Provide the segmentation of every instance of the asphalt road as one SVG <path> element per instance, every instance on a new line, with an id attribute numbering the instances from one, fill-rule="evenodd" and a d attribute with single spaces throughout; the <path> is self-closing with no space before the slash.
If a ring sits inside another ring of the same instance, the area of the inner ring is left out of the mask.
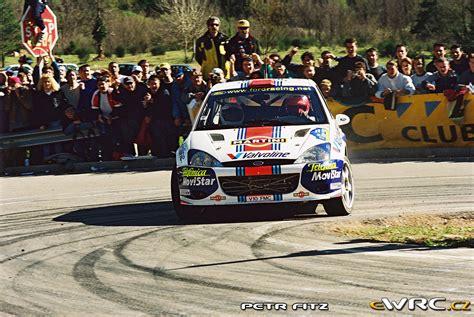
<path id="1" fill-rule="evenodd" d="M 474 164 L 450 162 L 407 162 L 378 164 L 353 164 L 357 190 L 355 210 L 350 217 L 329 218 L 323 212 L 282 220 L 269 219 L 268 214 L 257 218 L 248 216 L 224 220 L 220 218 L 199 224 L 183 225 L 176 219 L 170 203 L 168 171 L 157 172 L 18 177 L 1 179 L 0 246 L 0 315 L 109 315 L 114 316 L 169 315 L 234 315 L 239 314 L 266 315 L 394 315 L 394 312 L 370 310 L 369 303 L 385 297 L 393 301 L 406 297 L 446 298 L 446 302 L 437 302 L 437 306 L 448 307 L 451 301 L 474 300 L 474 251 L 466 248 L 436 249 L 416 246 L 369 242 L 341 237 L 327 233 L 327 227 L 335 223 L 356 219 L 396 216 L 405 213 L 433 213 L 474 212 Z M 241 303 L 280 303 L 288 305 L 286 310 L 257 311 L 252 309 L 241 310 Z M 295 303 L 328 303 L 329 311 L 305 310 L 292 310 Z M 424 312 L 419 308 L 414 311 L 403 310 L 396 315 L 450 315 L 454 312 Z M 474 313 L 468 312 L 456 312 L 458 317 Z"/>

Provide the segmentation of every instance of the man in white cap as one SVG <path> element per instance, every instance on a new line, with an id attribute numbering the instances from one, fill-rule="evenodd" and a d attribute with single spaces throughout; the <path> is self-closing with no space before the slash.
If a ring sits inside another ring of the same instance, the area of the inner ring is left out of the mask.
<path id="1" fill-rule="evenodd" d="M 259 47 L 258 40 L 250 34 L 250 25 L 249 21 L 245 20 L 238 20 L 237 23 L 238 32 L 235 36 L 231 38 L 226 48 L 226 58 L 229 60 L 235 58 L 235 71 L 242 71 L 242 62 L 245 57 L 248 57 L 255 53 L 260 55 L 260 51 Z"/>

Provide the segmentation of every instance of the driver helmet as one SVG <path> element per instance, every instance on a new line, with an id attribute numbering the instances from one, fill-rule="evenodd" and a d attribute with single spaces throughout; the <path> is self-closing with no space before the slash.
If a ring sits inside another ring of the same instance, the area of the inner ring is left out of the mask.
<path id="1" fill-rule="evenodd" d="M 222 106 L 220 116 L 220 123 L 226 125 L 239 125 L 243 123 L 244 115 L 242 107 L 237 103 L 226 103 Z"/>
<path id="2" fill-rule="evenodd" d="M 311 105 L 311 103 L 308 97 L 304 95 L 301 95 L 297 96 L 292 96 L 285 99 L 284 105 L 289 114 L 296 115 L 307 115 L 309 112 Z"/>

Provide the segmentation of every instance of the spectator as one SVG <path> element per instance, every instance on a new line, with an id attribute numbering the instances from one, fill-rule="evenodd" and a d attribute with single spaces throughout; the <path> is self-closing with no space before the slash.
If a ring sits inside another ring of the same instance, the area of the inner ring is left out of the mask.
<path id="1" fill-rule="evenodd" d="M 259 47 L 258 40 L 253 37 L 250 33 L 250 23 L 246 20 L 238 20 L 237 25 L 238 31 L 236 35 L 230 39 L 226 47 L 226 57 L 229 61 L 233 55 L 235 59 L 234 65 L 236 71 L 242 71 L 242 63 L 243 59 L 255 53 L 260 55 L 260 51 Z"/>
<path id="2" fill-rule="evenodd" d="M 143 59 L 138 62 L 138 67 L 139 65 L 142 69 L 142 81 L 146 83 L 150 76 L 156 73 L 150 69 L 150 65 L 148 61 L 144 59 Z"/>
<path id="3" fill-rule="evenodd" d="M 315 83 L 316 81 L 315 76 L 316 78 L 316 71 L 315 66 L 311 65 L 306 65 L 303 70 L 303 75 L 305 79 L 309 79 L 314 81 Z"/>
<path id="4" fill-rule="evenodd" d="M 417 93 L 421 94 L 428 93 L 428 91 L 424 89 L 422 85 L 423 81 L 424 81 L 433 73 L 427 72 L 426 72 L 424 67 L 425 63 L 425 60 L 423 55 L 418 55 L 413 59 L 413 63 L 414 73 L 411 77 Z"/>
<path id="5" fill-rule="evenodd" d="M 22 85 L 20 78 L 16 77 L 10 77 L 8 80 L 9 84 L 8 89 L 5 90 L 5 102 L 4 107 L 8 117 L 8 124 L 9 132 L 15 132 L 25 130 L 31 127 L 31 115 L 33 107 L 32 102 L 32 96 L 34 92 L 28 85 Z"/>
<path id="6" fill-rule="evenodd" d="M 322 92 L 324 97 L 327 99 L 331 98 L 332 97 L 331 92 L 332 85 L 331 81 L 327 79 L 323 79 L 320 84 L 319 86 Z"/>
<path id="7" fill-rule="evenodd" d="M 316 71 L 315 81 L 318 85 L 323 81 L 321 80 L 327 79 L 334 82 L 334 78 L 338 76 L 336 75 L 335 71 L 335 67 L 332 66 L 331 60 L 335 59 L 335 57 L 330 51 L 326 50 L 321 53 L 321 62 L 319 68 L 315 66 L 315 73 Z"/>
<path id="8" fill-rule="evenodd" d="M 381 65 L 378 64 L 378 53 L 376 48 L 369 48 L 366 52 L 366 58 L 368 62 L 369 70 L 368 68 L 368 73 L 372 74 L 375 78 L 377 81 L 381 76 L 382 74 L 386 73 L 386 69 L 385 66 Z"/>
<path id="9" fill-rule="evenodd" d="M 224 72 L 222 69 L 218 68 L 214 68 L 209 75 L 208 86 L 209 91 L 214 85 L 221 83 L 225 83 L 226 81 L 225 77 Z"/>
<path id="10" fill-rule="evenodd" d="M 409 57 L 406 57 L 401 60 L 401 65 L 400 63 L 401 69 L 401 73 L 407 76 L 411 77 L 413 68 L 412 61 Z"/>
<path id="11" fill-rule="evenodd" d="M 132 69 L 131 75 L 137 83 L 138 82 L 144 82 L 143 79 L 143 68 L 141 66 L 137 65 L 134 65 Z"/>
<path id="12" fill-rule="evenodd" d="M 459 82 L 464 85 L 469 85 L 473 88 L 469 88 L 471 89 L 471 94 L 474 94 L 474 53 L 471 53 L 469 57 L 469 69 L 468 69 L 461 74 Z"/>
<path id="13" fill-rule="evenodd" d="M 123 85 L 114 91 L 113 98 L 121 103 L 123 105 L 116 111 L 120 117 L 119 123 L 121 134 L 121 144 L 120 151 L 125 156 L 131 157 L 136 155 L 134 144 L 136 138 L 141 124 L 145 116 L 145 110 L 143 104 L 144 98 L 148 91 L 147 86 L 140 82 L 136 82 L 132 77 L 126 77 L 123 81 Z"/>
<path id="14" fill-rule="evenodd" d="M 356 67 L 353 73 L 350 69 L 347 73 L 346 79 L 344 78 L 342 86 L 342 96 L 349 99 L 349 101 L 354 102 L 359 102 L 366 101 L 369 97 L 375 93 L 377 86 L 377 81 L 373 75 L 366 72 L 365 65 L 363 62 L 356 62 Z"/>
<path id="15" fill-rule="evenodd" d="M 38 82 L 37 91 L 34 97 L 33 103 L 35 120 L 36 120 L 36 124 L 42 131 L 48 127 L 56 128 L 60 126 L 60 121 L 62 113 L 61 108 L 61 99 L 59 91 L 59 85 L 51 75 L 43 75 Z"/>
<path id="16" fill-rule="evenodd" d="M 37 85 L 41 75 L 49 75 L 53 77 L 58 84 L 60 81 L 60 73 L 59 66 L 54 57 L 51 50 L 50 52 L 49 50 L 48 55 L 37 57 L 37 65 L 33 69 L 33 76 L 34 84 Z M 41 68 L 41 74 L 39 73 Z"/>
<path id="17" fill-rule="evenodd" d="M 84 119 L 79 116 L 78 106 L 81 93 L 81 84 L 78 82 L 76 73 L 72 70 L 68 70 L 66 74 L 67 84 L 63 85 L 60 89 L 60 96 L 62 103 L 62 109 L 64 109 L 62 120 L 63 131 L 66 135 L 70 135 L 74 133 L 79 129 L 88 129 L 93 127 L 93 124 Z"/>
<path id="18" fill-rule="evenodd" d="M 177 127 L 182 127 L 183 124 L 189 124 L 189 117 L 187 109 L 181 101 L 181 92 L 178 85 L 177 85 L 172 76 L 171 67 L 169 63 L 161 63 L 160 66 L 161 88 L 166 96 L 169 94 L 169 98 L 171 98 L 173 113 L 174 118 L 176 119 L 175 123 Z"/>
<path id="19" fill-rule="evenodd" d="M 450 69 L 450 65 L 448 60 L 444 57 L 436 59 L 435 64 L 437 71 L 431 75 L 424 81 L 423 81 L 422 85 L 427 91 L 435 93 L 441 93 L 448 89 L 457 90 L 458 86 L 458 82 L 457 77 L 454 71 Z"/>
<path id="20" fill-rule="evenodd" d="M 387 73 L 381 76 L 378 82 L 378 87 L 377 91 L 375 95 L 379 98 L 383 98 L 393 93 L 397 96 L 408 95 L 413 95 L 415 91 L 415 88 L 411 79 L 411 78 L 405 75 L 401 74 L 398 70 L 396 62 L 391 60 L 386 63 Z"/>
<path id="21" fill-rule="evenodd" d="M 192 81 L 192 85 L 186 89 L 181 97 L 183 101 L 187 106 L 187 107 L 191 121 L 193 122 L 207 93 L 208 89 L 206 82 L 203 80 L 203 76 L 201 72 L 195 69 L 193 69 L 191 80 Z"/>
<path id="22" fill-rule="evenodd" d="M 437 67 L 435 65 L 435 61 L 440 58 L 444 58 L 446 54 L 446 45 L 441 43 L 435 43 L 433 46 L 433 60 L 427 64 L 426 69 L 429 72 L 433 73 L 437 71 Z"/>
<path id="23" fill-rule="evenodd" d="M 209 73 L 215 68 L 219 68 L 225 71 L 226 75 L 226 79 L 230 77 L 229 71 L 229 67 L 226 62 L 225 51 L 225 47 L 228 41 L 228 36 L 219 31 L 220 25 L 220 19 L 215 16 L 210 16 L 207 21 L 207 31 L 204 35 L 197 39 L 195 49 L 196 53 L 195 57 L 197 62 L 201 66 L 201 70 L 204 76 L 204 79 L 208 80 Z"/>
<path id="24" fill-rule="evenodd" d="M 64 65 L 60 65 L 58 66 L 59 72 L 59 82 L 60 86 L 66 85 L 67 81 L 66 77 L 67 69 Z"/>
<path id="25" fill-rule="evenodd" d="M 122 140 L 121 141 L 120 118 L 117 109 L 123 105 L 119 101 L 114 98 L 113 89 L 111 86 L 110 80 L 107 76 L 102 76 L 97 79 L 97 89 L 92 96 L 91 107 L 96 115 L 100 133 L 103 151 L 102 155 L 105 160 L 118 159 Z"/>
<path id="26" fill-rule="evenodd" d="M 91 72 L 90 65 L 84 64 L 79 67 L 80 88 L 80 92 L 77 110 L 79 116 L 85 121 L 89 121 L 91 122 L 95 120 L 95 116 L 92 112 L 91 107 L 91 103 L 92 97 L 94 93 L 97 89 L 97 80 L 93 77 Z"/>
<path id="27" fill-rule="evenodd" d="M 113 88 L 118 88 L 123 82 L 126 76 L 123 75 L 119 73 L 120 71 L 120 69 L 118 63 L 114 61 L 111 61 L 108 65 L 108 70 L 111 76 L 110 81 L 111 79 L 111 84 Z"/>
<path id="28" fill-rule="evenodd" d="M 237 71 L 233 73 L 235 75 L 228 81 L 233 81 L 246 80 L 251 78 L 251 76 L 255 71 L 255 69 L 253 61 L 251 57 L 247 57 L 242 60 L 242 66 L 240 67 L 243 71 Z M 235 60 L 231 58 L 230 63 L 231 61 L 231 70 L 235 69 L 234 68 L 233 65 L 235 64 Z"/>
<path id="29" fill-rule="evenodd" d="M 149 92 L 145 97 L 146 114 L 149 119 L 153 145 L 152 146 L 152 154 L 160 158 L 165 158 L 172 157 L 178 146 L 178 132 L 175 123 L 181 119 L 172 113 L 176 111 L 173 110 L 174 104 L 171 94 L 167 89 L 163 89 L 161 85 L 162 83 L 157 75 L 153 75 L 148 79 Z"/>
<path id="30" fill-rule="evenodd" d="M 18 61 L 20 65 L 18 72 L 29 73 L 31 72 L 31 69 L 32 59 L 26 56 L 27 55 L 23 55 L 19 57 Z M 28 67 L 24 65 L 28 65 L 30 67 Z"/>
<path id="31" fill-rule="evenodd" d="M 357 54 L 357 43 L 356 39 L 352 38 L 345 39 L 345 46 L 347 53 L 347 55 L 341 58 L 337 58 L 338 64 L 335 69 L 335 76 L 333 84 L 337 85 L 338 89 L 342 83 L 344 78 L 348 75 L 348 71 L 354 71 L 356 67 L 356 62 L 363 62 L 366 67 L 364 68 L 369 69 L 368 64 L 366 60 L 361 56 Z"/>
<path id="32" fill-rule="evenodd" d="M 291 63 L 292 58 L 298 51 L 298 47 L 293 47 L 291 51 L 286 55 L 282 61 L 282 64 L 288 69 L 290 77 L 300 78 L 304 78 L 303 70 L 306 65 L 316 66 L 315 59 L 314 55 L 310 52 L 307 51 L 302 54 L 301 59 L 302 64 Z"/>
<path id="33" fill-rule="evenodd" d="M 399 72 L 403 72 L 402 67 L 402 61 L 403 59 L 408 57 L 407 48 L 408 47 L 404 44 L 397 44 L 395 48 L 395 55 L 397 59 L 397 65 Z"/>
<path id="34" fill-rule="evenodd" d="M 80 98 L 81 86 L 78 81 L 75 71 L 69 70 L 66 74 L 67 83 L 60 88 L 61 100 L 65 103 L 64 108 L 72 107 L 74 110 L 78 110 L 79 98 Z"/>
<path id="35" fill-rule="evenodd" d="M 450 66 L 452 70 L 454 70 L 457 75 L 459 76 L 469 69 L 469 61 L 468 57 L 464 54 L 462 46 L 456 44 L 451 46 L 450 51 L 452 59 L 450 62 Z"/>

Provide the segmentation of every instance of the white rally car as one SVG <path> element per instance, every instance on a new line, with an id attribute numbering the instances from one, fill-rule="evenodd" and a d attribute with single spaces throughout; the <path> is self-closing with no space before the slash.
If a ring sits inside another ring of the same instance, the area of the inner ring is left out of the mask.
<path id="1" fill-rule="evenodd" d="M 350 214 L 354 200 L 354 184 L 351 166 L 347 156 L 345 137 L 339 126 L 349 122 L 349 118 L 342 114 L 333 118 L 319 90 L 313 81 L 301 79 L 256 79 L 246 81 L 230 82 L 214 86 L 208 94 L 196 118 L 189 136 L 176 153 L 176 167 L 173 171 L 171 183 L 173 204 L 178 216 L 183 219 L 195 216 L 212 206 L 291 202 L 297 204 L 316 207 L 318 202 L 322 202 L 327 214 L 333 216 Z"/>

